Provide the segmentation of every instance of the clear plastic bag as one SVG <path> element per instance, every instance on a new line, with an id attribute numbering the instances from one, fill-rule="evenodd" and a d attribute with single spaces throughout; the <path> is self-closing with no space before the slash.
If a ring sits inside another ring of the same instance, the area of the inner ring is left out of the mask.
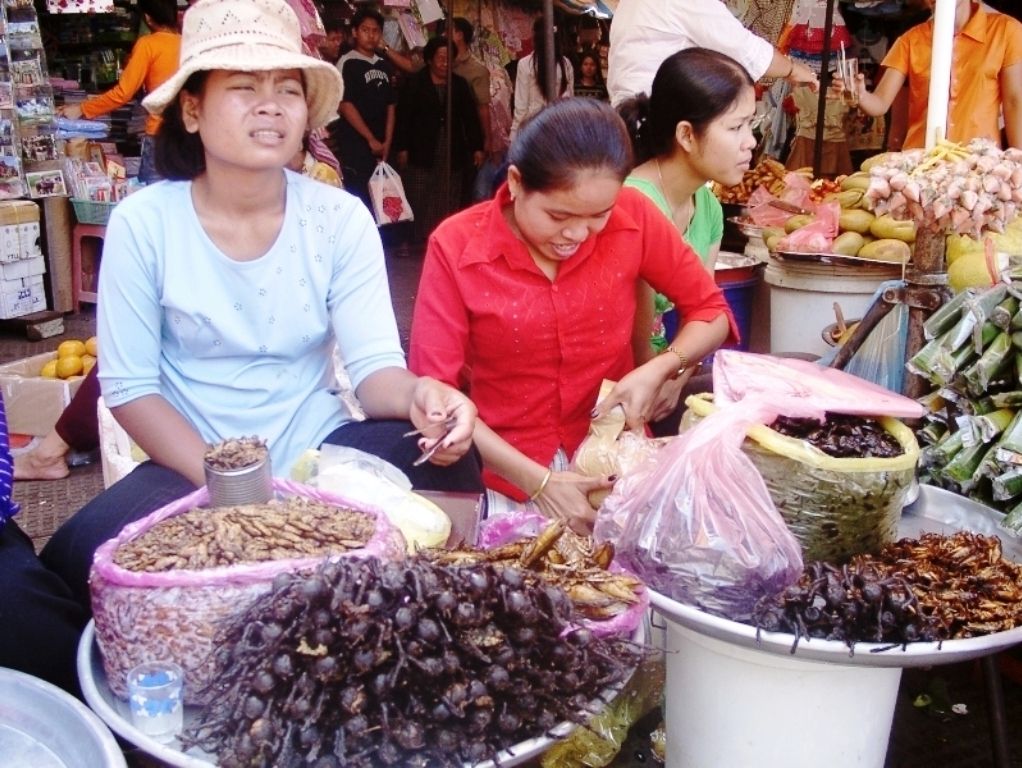
<path id="1" fill-rule="evenodd" d="M 652 459 L 620 478 L 598 514 L 594 535 L 598 541 L 610 540 L 615 545 L 618 561 L 636 573 L 651 588 L 671 598 L 737 621 L 748 619 L 758 598 L 773 594 L 797 580 L 803 568 L 800 547 L 777 512 L 762 478 L 741 448 L 748 426 L 772 421 L 779 410 L 763 400 L 751 399 L 713 414 L 684 434 L 674 438 Z"/>

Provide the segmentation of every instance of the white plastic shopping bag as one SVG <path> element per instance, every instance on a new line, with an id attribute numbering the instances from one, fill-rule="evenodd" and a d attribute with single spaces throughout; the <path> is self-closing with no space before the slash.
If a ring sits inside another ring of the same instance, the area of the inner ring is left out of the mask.
<path id="1" fill-rule="evenodd" d="M 406 197 L 400 176 L 387 162 L 380 162 L 376 167 L 368 183 L 370 197 L 373 205 L 373 211 L 377 224 L 381 226 L 402 221 L 413 221 L 413 213 Z"/>

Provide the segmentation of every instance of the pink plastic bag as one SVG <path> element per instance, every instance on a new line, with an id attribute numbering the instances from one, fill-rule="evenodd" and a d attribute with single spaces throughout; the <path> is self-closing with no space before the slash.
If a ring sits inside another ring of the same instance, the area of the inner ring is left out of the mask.
<path id="1" fill-rule="evenodd" d="M 714 402 L 719 408 L 752 396 L 764 397 L 774 402 L 800 403 L 821 413 L 829 412 L 853 415 L 905 418 L 921 418 L 926 412 L 923 406 L 914 400 L 846 372 L 795 358 L 781 358 L 732 350 L 722 350 L 715 353 L 713 369 Z M 784 415 L 797 415 L 785 409 Z"/>
<path id="2" fill-rule="evenodd" d="M 214 638 L 217 624 L 269 590 L 275 575 L 313 569 L 330 557 L 287 559 L 200 570 L 173 570 L 155 573 L 132 572 L 115 564 L 113 558 L 119 546 L 139 536 L 162 521 L 208 503 L 208 491 L 204 487 L 125 527 L 119 535 L 98 547 L 90 574 L 91 599 L 97 638 L 109 687 L 116 695 L 126 699 L 126 673 L 137 664 L 148 661 L 173 660 L 185 670 L 184 702 L 199 705 L 206 703 L 205 690 L 214 672 Z M 364 548 L 347 552 L 343 556 L 377 557 L 387 560 L 403 560 L 405 553 L 404 538 L 382 511 L 342 497 L 282 479 L 274 479 L 274 490 L 283 495 L 295 495 L 364 511 L 375 519 L 375 532 Z"/>
<path id="3" fill-rule="evenodd" d="M 840 207 L 837 203 L 825 203 L 817 206 L 815 210 L 816 219 L 781 239 L 777 244 L 777 250 L 801 253 L 830 253 L 834 239 L 837 235 L 839 227 Z"/>
<path id="4" fill-rule="evenodd" d="M 525 538 L 536 536 L 550 524 L 550 519 L 538 513 L 518 508 L 505 514 L 488 518 L 481 523 L 478 539 L 478 547 L 485 549 L 493 548 Z M 639 601 L 625 611 L 609 619 L 603 620 L 584 620 L 585 626 L 598 636 L 629 636 L 636 630 L 643 618 L 649 605 L 648 593 L 644 588 L 639 594 Z M 614 560 L 609 570 L 616 572 L 629 571 Z"/>
<path id="5" fill-rule="evenodd" d="M 749 425 L 772 422 L 779 410 L 764 401 L 747 401 L 738 406 L 720 410 L 669 442 L 656 457 L 620 478 L 598 513 L 593 536 L 599 541 L 611 541 L 616 547 L 618 561 L 638 575 L 652 589 L 678 601 L 730 619 L 748 620 L 757 601 L 763 596 L 776 593 L 798 580 L 803 568 L 800 546 L 781 518 L 757 469 L 740 449 Z"/>

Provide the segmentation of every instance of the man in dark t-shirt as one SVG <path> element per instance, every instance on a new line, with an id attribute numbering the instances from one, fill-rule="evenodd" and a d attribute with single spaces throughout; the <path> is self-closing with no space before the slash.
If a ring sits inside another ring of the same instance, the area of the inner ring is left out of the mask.
<path id="1" fill-rule="evenodd" d="M 393 135 L 396 97 L 391 82 L 391 69 L 389 63 L 376 54 L 381 38 L 383 19 L 380 13 L 371 9 L 361 9 L 352 17 L 352 35 L 353 49 L 339 59 L 337 65 L 344 82 L 344 95 L 339 107 L 340 118 L 331 125 L 332 138 L 340 153 L 345 188 L 362 199 L 372 211 L 368 190 L 368 181 L 378 161 L 387 160 Z"/>

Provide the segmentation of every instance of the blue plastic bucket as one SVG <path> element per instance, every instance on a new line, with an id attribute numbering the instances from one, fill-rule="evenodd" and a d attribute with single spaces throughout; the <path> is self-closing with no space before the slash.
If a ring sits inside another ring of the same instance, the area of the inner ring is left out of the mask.
<path id="1" fill-rule="evenodd" d="M 726 344 L 721 348 L 748 351 L 752 327 L 752 314 L 755 290 L 760 281 L 759 275 L 748 279 L 733 281 L 722 280 L 719 284 L 733 314 L 740 334 L 740 341 L 736 344 Z M 666 338 L 670 340 L 674 338 L 678 331 L 677 311 L 673 309 L 665 313 L 663 317 Z M 713 359 L 711 354 L 703 363 L 708 363 Z"/>

